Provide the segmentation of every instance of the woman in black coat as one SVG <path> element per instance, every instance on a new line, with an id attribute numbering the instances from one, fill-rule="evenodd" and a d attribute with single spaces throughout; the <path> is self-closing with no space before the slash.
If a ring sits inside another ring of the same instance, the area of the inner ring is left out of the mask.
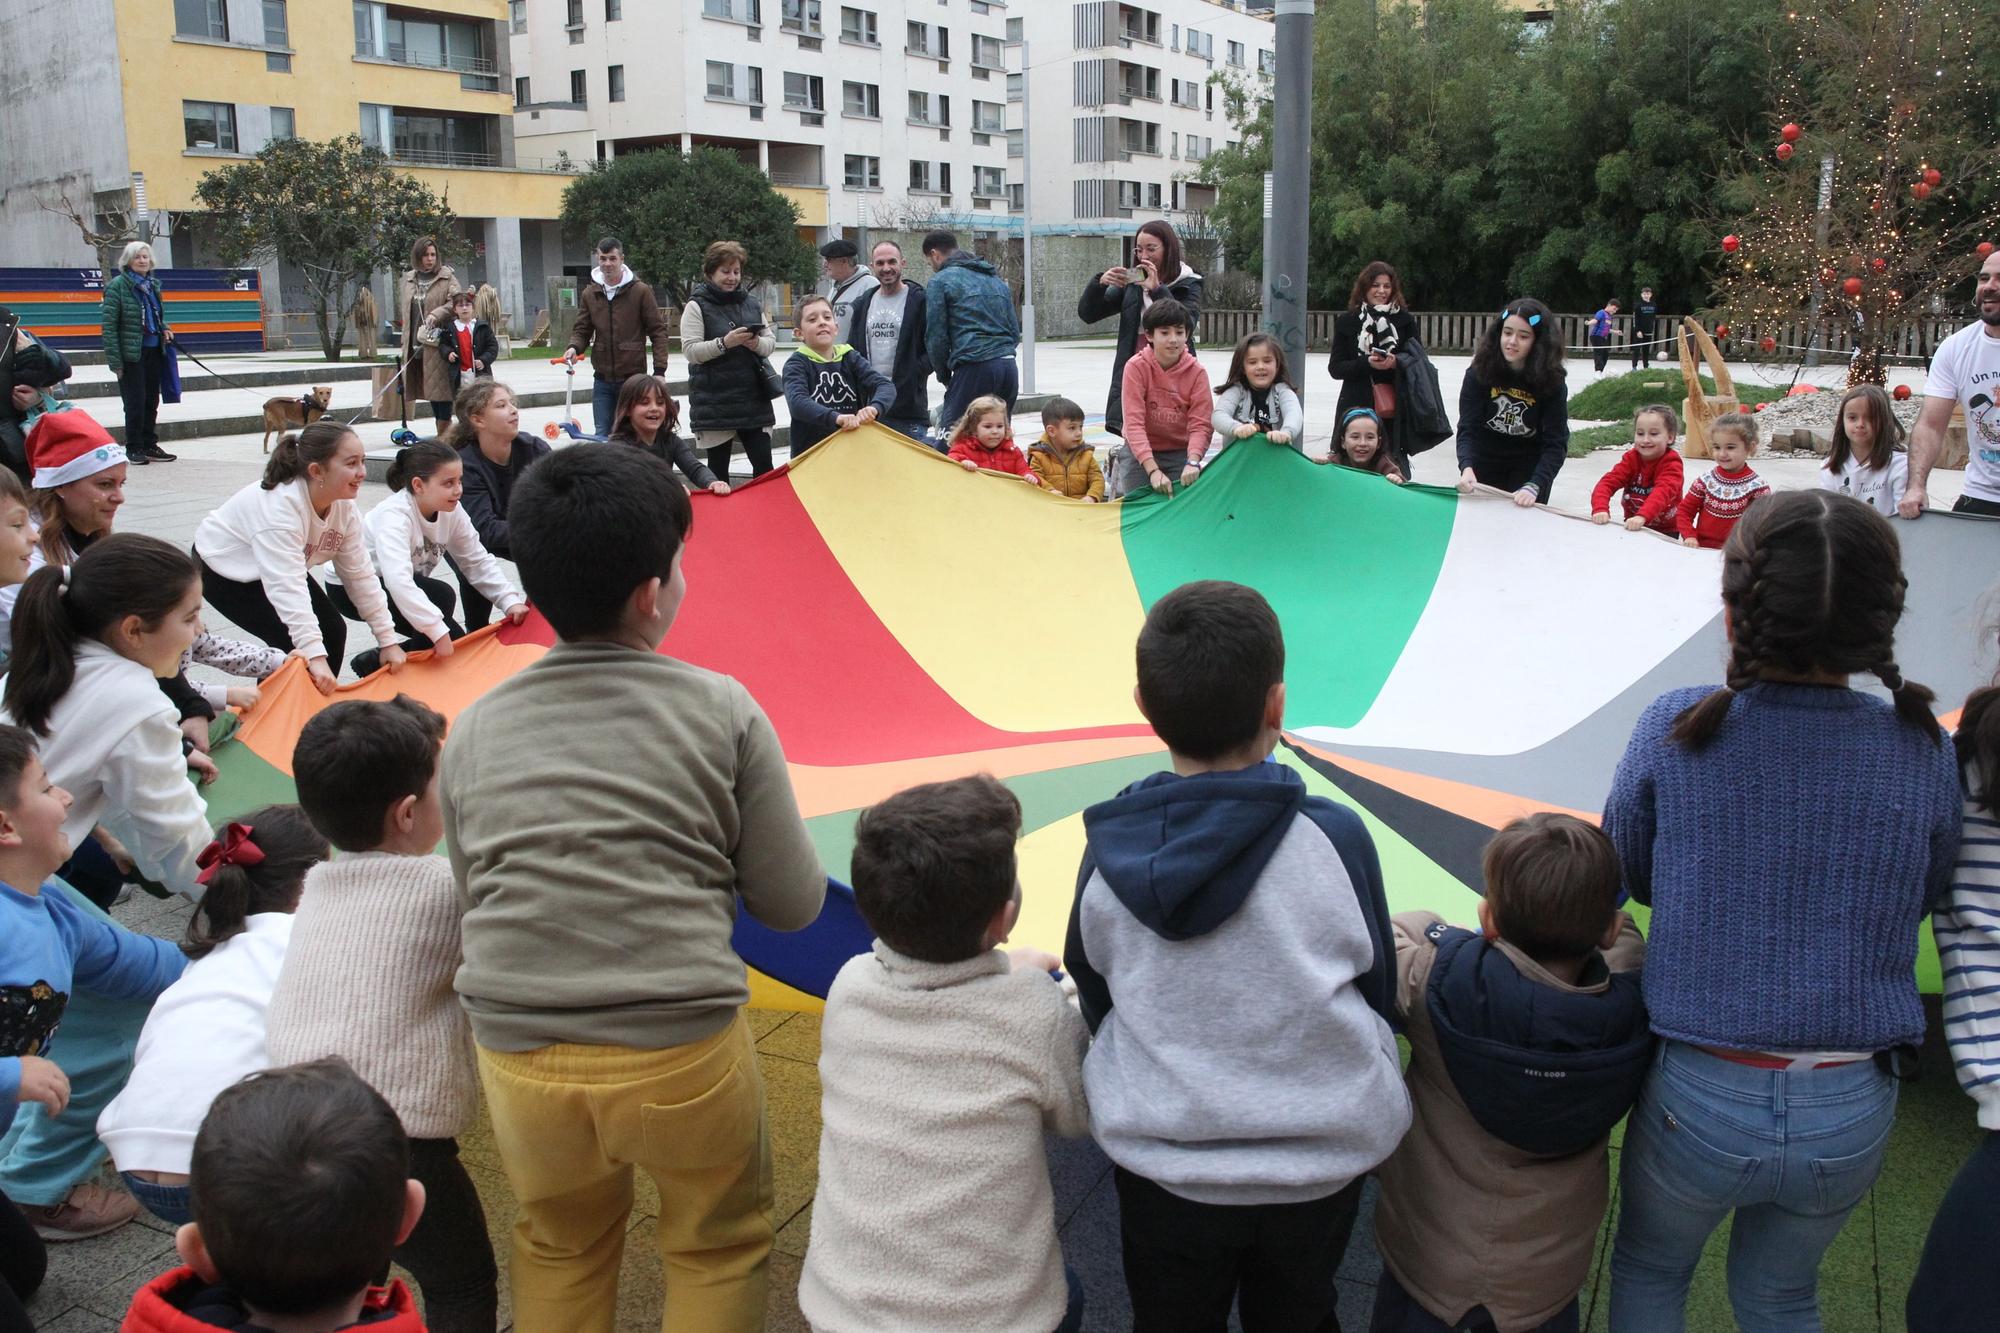
<path id="1" fill-rule="evenodd" d="M 1382 416 L 1386 435 L 1396 438 L 1394 411 L 1382 412 L 1375 386 L 1379 384 L 1393 392 L 1398 373 L 1396 352 L 1416 342 L 1418 331 L 1416 318 L 1404 308 L 1404 297 L 1396 269 L 1383 261 L 1366 264 L 1355 282 L 1346 311 L 1337 317 L 1328 368 L 1330 376 L 1341 382 L 1335 419 L 1343 421 L 1350 410 L 1366 408 Z M 1407 476 L 1410 464 L 1406 448 L 1392 448 L 1399 466 Z"/>
<path id="2" fill-rule="evenodd" d="M 1116 315 L 1119 319 L 1118 339 L 1106 410 L 1106 429 L 1122 437 L 1122 377 L 1126 365 L 1141 341 L 1140 323 L 1147 306 L 1158 300 L 1172 298 L 1187 308 L 1191 320 L 1190 337 L 1191 346 L 1198 326 L 1203 277 L 1185 265 L 1181 243 L 1172 225 L 1160 219 L 1143 223 L 1134 239 L 1132 268 L 1113 267 L 1088 284 L 1079 299 L 1077 316 L 1086 323 L 1096 323 Z"/>

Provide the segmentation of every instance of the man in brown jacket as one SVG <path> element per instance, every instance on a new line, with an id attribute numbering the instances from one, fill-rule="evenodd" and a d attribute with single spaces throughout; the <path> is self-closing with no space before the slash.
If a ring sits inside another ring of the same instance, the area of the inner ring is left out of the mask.
<path id="1" fill-rule="evenodd" d="M 592 389 L 595 432 L 601 438 L 610 433 L 618 391 L 630 376 L 646 373 L 646 345 L 651 342 L 653 373 L 665 377 L 669 360 L 669 328 L 660 311 L 652 289 L 625 265 L 621 240 L 608 235 L 597 243 L 592 282 L 580 294 L 578 311 L 565 360 L 572 363 L 589 352 L 595 374 Z"/>

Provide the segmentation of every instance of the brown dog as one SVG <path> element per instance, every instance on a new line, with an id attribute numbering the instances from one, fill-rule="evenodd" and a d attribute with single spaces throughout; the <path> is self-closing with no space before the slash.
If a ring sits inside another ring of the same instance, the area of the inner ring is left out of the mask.
<path id="1" fill-rule="evenodd" d="M 331 386 L 316 386 L 306 395 L 294 398 L 274 397 L 265 401 L 263 409 L 263 423 L 264 427 L 263 452 L 269 453 L 272 434 L 302 428 L 327 412 L 331 394 Z"/>

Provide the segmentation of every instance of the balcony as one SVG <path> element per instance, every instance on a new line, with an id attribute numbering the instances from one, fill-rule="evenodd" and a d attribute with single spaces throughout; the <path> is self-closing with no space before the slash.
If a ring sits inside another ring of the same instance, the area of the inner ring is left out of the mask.
<path id="1" fill-rule="evenodd" d="M 499 154 L 489 151 L 464 149 L 452 150 L 428 149 L 413 147 L 401 147 L 391 151 L 390 156 L 393 162 L 410 165 L 448 167 L 497 167 L 501 165 Z M 539 169 L 552 170 L 558 169 L 551 164 Z"/>
<path id="2" fill-rule="evenodd" d="M 356 57 L 419 68 L 445 70 L 462 74 L 497 76 L 498 64 L 490 58 L 431 50 L 413 49 L 396 43 L 364 44 L 357 42 Z"/>

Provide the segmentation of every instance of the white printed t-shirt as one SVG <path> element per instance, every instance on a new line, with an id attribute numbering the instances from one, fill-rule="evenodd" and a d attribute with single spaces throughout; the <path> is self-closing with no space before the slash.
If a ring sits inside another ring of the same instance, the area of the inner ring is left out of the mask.
<path id="1" fill-rule="evenodd" d="M 1989 336 L 1987 326 L 1977 321 L 1951 335 L 1936 351 L 1924 392 L 1929 397 L 1957 399 L 1965 414 L 1969 451 L 1963 494 L 1985 502 L 2000 503 L 2000 337 Z"/>

